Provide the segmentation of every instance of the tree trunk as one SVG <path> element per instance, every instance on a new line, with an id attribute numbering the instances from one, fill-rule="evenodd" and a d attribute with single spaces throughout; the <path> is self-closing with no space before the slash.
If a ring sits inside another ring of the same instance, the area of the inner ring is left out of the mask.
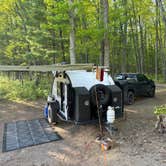
<path id="1" fill-rule="evenodd" d="M 159 13 L 159 7 L 158 0 L 155 0 L 156 4 L 156 20 L 155 24 L 156 36 L 155 51 L 155 80 L 158 80 L 158 53 L 159 47 L 158 49 L 159 45 L 159 40 L 158 27 Z"/>
<path id="2" fill-rule="evenodd" d="M 122 49 L 122 55 L 121 70 L 122 72 L 126 72 L 127 62 L 127 20 L 125 22 L 122 27 L 122 46 L 123 44 Z M 127 19 L 127 0 L 123 0 L 122 2 L 125 9 L 124 16 L 125 14 L 126 19 Z"/>
<path id="3" fill-rule="evenodd" d="M 83 14 L 82 17 L 82 23 L 83 29 L 86 29 L 87 31 L 87 22 L 85 14 Z M 88 63 L 89 59 L 88 49 L 86 45 L 84 56 L 85 56 L 85 63 Z M 86 43 L 88 42 L 88 38 L 86 37 L 84 37 L 83 42 Z"/>
<path id="4" fill-rule="evenodd" d="M 140 72 L 139 65 L 140 67 L 138 55 L 138 51 L 136 41 L 134 30 L 132 21 L 130 18 L 130 23 L 132 35 L 133 44 L 134 48 L 135 55 L 136 67 L 136 71 L 139 72 Z"/>
<path id="5" fill-rule="evenodd" d="M 104 36 L 104 65 L 109 67 L 110 65 L 110 54 L 109 56 L 110 52 L 110 48 L 109 37 L 108 38 L 109 34 L 108 29 L 108 25 L 109 19 L 108 21 L 109 17 L 108 18 L 109 5 L 108 0 L 103 0 L 104 14 L 104 19 L 103 17 L 104 21 L 104 27 L 105 31 Z"/>
<path id="6" fill-rule="evenodd" d="M 71 14 L 69 14 L 70 20 L 70 24 L 71 28 L 70 33 L 70 46 L 69 50 L 70 54 L 70 62 L 71 64 L 75 64 L 76 62 L 75 47 L 75 21 L 74 17 L 75 19 L 74 12 L 74 11 L 72 7 L 73 7 L 74 0 L 69 0 L 69 5 L 70 9 L 69 13 Z"/>
<path id="7" fill-rule="evenodd" d="M 53 36 L 52 41 L 52 49 L 55 50 L 56 50 L 56 39 L 55 41 L 56 37 L 55 32 L 53 29 L 51 32 L 52 38 Z M 51 56 L 53 56 L 52 59 L 53 57 L 53 61 L 52 61 L 54 65 L 56 62 L 56 54 L 55 53 Z"/>
<path id="8" fill-rule="evenodd" d="M 163 73 L 162 71 L 163 74 L 164 82 L 166 82 L 166 55 L 165 51 L 166 45 L 166 17 L 165 12 L 166 12 L 163 5 L 163 1 L 161 0 L 159 0 L 158 3 L 158 5 L 161 11 L 162 17 L 164 24 L 165 29 L 164 34 L 164 46 L 163 44 L 164 48 L 162 50 L 162 63 L 163 61 L 162 65 L 163 65 L 162 69 Z"/>
<path id="9" fill-rule="evenodd" d="M 100 0 L 99 9 L 99 29 L 102 30 L 103 30 L 104 26 L 104 0 Z M 100 40 L 100 51 L 99 64 L 102 66 L 104 66 L 104 35 Z"/>
<path id="10" fill-rule="evenodd" d="M 143 36 L 144 38 L 143 33 L 143 29 L 141 21 L 141 18 L 139 14 L 139 21 L 140 35 L 140 48 L 141 46 L 140 51 L 140 65 L 141 73 L 145 72 L 144 71 L 144 40 Z"/>
<path id="11" fill-rule="evenodd" d="M 60 27 L 59 32 L 61 42 L 61 46 L 62 56 L 64 58 L 62 58 L 64 62 L 66 61 L 65 56 L 65 51 L 63 39 L 63 33 L 61 28 Z"/>
<path id="12" fill-rule="evenodd" d="M 108 11 L 109 7 L 108 0 L 100 0 L 100 25 L 101 23 L 100 28 L 103 29 L 104 27 L 104 31 L 103 38 L 102 37 L 101 41 L 100 45 L 101 43 L 100 59 L 100 65 L 109 66 L 110 66 L 110 56 L 109 54 L 110 46 L 108 34 Z"/>
<path id="13" fill-rule="evenodd" d="M 28 33 L 27 34 L 28 29 L 27 31 L 26 19 L 28 18 L 24 17 L 27 15 L 24 13 L 25 10 L 21 4 L 21 1 L 19 0 L 20 1 L 16 2 L 15 3 L 16 10 L 15 11 L 20 18 L 21 19 L 24 32 L 25 37 Z M 25 43 L 27 43 L 27 48 L 26 52 L 29 54 L 31 54 L 31 49 L 29 41 L 25 38 Z M 31 65 L 32 61 L 32 59 L 28 59 L 28 64 Z"/>
<path id="14" fill-rule="evenodd" d="M 138 28 L 138 21 L 136 13 L 137 11 L 136 12 L 134 1 L 132 0 L 133 15 L 134 16 L 133 21 L 135 26 L 134 29 L 132 28 L 133 33 L 135 28 L 135 34 L 133 34 L 134 36 L 133 37 L 135 41 L 134 43 L 135 47 L 136 51 L 135 49 L 136 53 L 136 57 L 138 62 L 138 64 L 137 68 L 138 72 L 142 72 L 141 69 L 141 63 L 140 52 L 139 43 Z M 131 18 L 130 21 L 132 21 Z"/>
<path id="15" fill-rule="evenodd" d="M 104 66 L 104 41 L 103 39 L 100 43 L 100 65 L 103 66 Z"/>

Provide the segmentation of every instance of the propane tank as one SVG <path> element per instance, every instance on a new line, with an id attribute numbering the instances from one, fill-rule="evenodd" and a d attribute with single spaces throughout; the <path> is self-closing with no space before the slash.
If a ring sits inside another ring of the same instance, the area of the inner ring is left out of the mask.
<path id="1" fill-rule="evenodd" d="M 107 117 L 107 123 L 109 124 L 114 122 L 115 118 L 115 114 L 114 107 L 108 106 L 107 111 L 107 115 L 106 113 Z"/>

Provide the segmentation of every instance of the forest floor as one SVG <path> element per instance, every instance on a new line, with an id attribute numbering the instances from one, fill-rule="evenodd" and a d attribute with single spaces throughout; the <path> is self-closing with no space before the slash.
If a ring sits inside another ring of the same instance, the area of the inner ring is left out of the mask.
<path id="1" fill-rule="evenodd" d="M 116 125 L 118 128 L 118 133 L 113 137 L 116 142 L 116 146 L 110 150 L 102 152 L 100 146 L 94 142 L 99 130 L 97 125 L 77 125 L 65 123 L 61 123 L 54 127 L 54 130 L 58 132 L 63 138 L 63 140 L 44 144 L 4 153 L 0 152 L 0 166 L 166 166 L 166 134 L 160 134 L 154 131 L 154 127 L 156 120 L 156 118 L 153 113 L 153 108 L 157 105 L 166 104 L 166 86 L 158 84 L 156 96 L 153 98 L 140 98 L 131 106 L 125 106 L 126 115 L 127 119 L 117 122 Z M 45 102 L 44 100 L 40 100 L 33 102 L 14 102 L 6 100 L 0 100 L 0 149 L 2 149 L 3 135 L 3 129 L 4 123 L 24 119 L 28 119 L 41 118 Z"/>

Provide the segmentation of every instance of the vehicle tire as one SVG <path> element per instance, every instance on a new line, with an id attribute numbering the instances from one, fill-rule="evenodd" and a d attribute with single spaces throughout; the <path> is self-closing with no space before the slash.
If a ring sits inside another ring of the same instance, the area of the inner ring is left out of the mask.
<path id="1" fill-rule="evenodd" d="M 102 84 L 96 84 L 98 85 L 94 85 L 90 90 L 90 99 L 93 106 L 97 106 L 96 97 L 97 94 L 98 104 L 103 105 L 104 105 L 104 106 L 108 104 L 110 99 L 111 93 L 110 89 L 106 86 Z"/>
<path id="2" fill-rule="evenodd" d="M 49 103 L 48 108 L 48 121 L 49 123 L 53 123 L 58 121 L 57 110 L 58 112 L 58 107 L 57 102 L 53 102 L 55 103 Z"/>
<path id="3" fill-rule="evenodd" d="M 128 105 L 132 105 L 134 102 L 134 97 L 135 99 L 134 92 L 130 91 L 128 91 L 127 96 L 127 103 Z"/>
<path id="4" fill-rule="evenodd" d="M 153 87 L 152 86 L 148 93 L 148 97 L 154 97 L 155 95 L 155 88 Z"/>

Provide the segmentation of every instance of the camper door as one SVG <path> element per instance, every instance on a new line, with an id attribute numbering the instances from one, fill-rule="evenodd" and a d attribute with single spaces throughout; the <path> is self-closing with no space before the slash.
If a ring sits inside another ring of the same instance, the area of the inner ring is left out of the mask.
<path id="1" fill-rule="evenodd" d="M 66 120 L 68 120 L 67 105 L 67 84 L 66 84 L 62 82 L 57 82 L 57 99 L 60 105 L 60 113 L 64 116 Z"/>

